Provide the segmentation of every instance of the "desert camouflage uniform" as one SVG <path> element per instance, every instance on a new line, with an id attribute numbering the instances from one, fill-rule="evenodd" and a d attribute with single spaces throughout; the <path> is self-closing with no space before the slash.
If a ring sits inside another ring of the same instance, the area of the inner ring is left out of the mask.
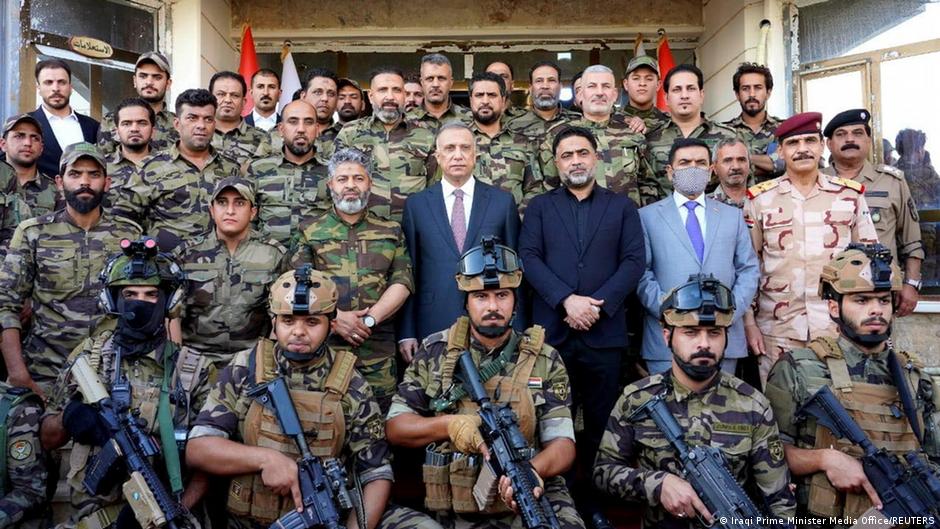
<path id="1" fill-rule="evenodd" d="M 249 125 L 242 119 L 237 127 L 227 132 L 223 132 L 216 128 L 212 141 L 212 147 L 236 161 L 239 166 L 243 167 L 253 159 L 269 156 L 273 151 L 269 134 L 261 129 Z"/>
<path id="2" fill-rule="evenodd" d="M 0 457 L 4 457 L 6 474 L 0 477 L 2 484 L 0 495 L 0 527 L 5 528 L 9 527 L 26 528 L 41 527 L 42 510 L 45 506 L 48 472 L 39 437 L 40 421 L 43 411 L 43 403 L 37 396 L 22 388 L 13 388 L 5 383 L 0 382 L 0 393 L 3 399 L 9 399 L 11 405 L 4 419 L 6 423 L 6 446 L 1 448 L 6 451 Z"/>
<path id="3" fill-rule="evenodd" d="M 186 295 L 180 319 L 183 333 L 183 343 L 208 359 L 216 370 L 221 370 L 237 352 L 251 347 L 259 338 L 267 336 L 270 331 L 270 317 L 267 311 L 269 286 L 287 267 L 287 249 L 275 241 L 263 239 L 257 232 L 250 232 L 247 238 L 241 241 L 233 254 L 229 254 L 227 246 L 218 239 L 217 232 L 213 229 L 177 248 L 175 253 L 186 276 Z"/>
<path id="4" fill-rule="evenodd" d="M 369 207 L 372 213 L 400 223 L 405 201 L 408 196 L 423 190 L 433 183 L 436 166 L 433 159 L 434 133 L 410 120 L 399 121 L 392 130 L 386 132 L 384 124 L 372 115 L 347 123 L 337 136 L 333 149 L 338 150 L 350 147 L 358 149 L 370 155 L 372 160 L 372 183 Z M 323 151 L 322 155 L 324 160 L 333 153 Z"/>
<path id="5" fill-rule="evenodd" d="M 210 147 L 210 157 L 202 171 L 179 152 L 177 145 L 172 145 L 168 151 L 160 152 L 151 157 L 141 170 L 135 173 L 121 195 L 115 198 L 114 213 L 142 223 L 146 233 L 157 240 L 162 251 L 171 251 L 184 240 L 200 234 L 207 229 L 210 221 L 208 213 L 209 198 L 217 182 L 227 177 L 239 175 L 239 169 L 235 162 Z"/>
<path id="6" fill-rule="evenodd" d="M 734 200 L 726 194 L 720 184 L 716 189 L 707 195 L 708 198 L 742 209 L 746 201 L 746 198 L 739 201 Z"/>
<path id="7" fill-rule="evenodd" d="M 645 110 L 640 110 L 627 104 L 620 110 L 628 117 L 638 117 L 644 120 L 647 132 L 652 131 L 666 124 L 670 121 L 670 117 L 654 105 L 651 109 Z"/>
<path id="8" fill-rule="evenodd" d="M 722 372 L 702 391 L 694 392 L 680 384 L 670 373 L 666 372 L 643 379 L 627 387 L 615 405 L 600 445 L 594 469 L 594 482 L 596 487 L 619 498 L 641 502 L 648 507 L 644 509 L 643 528 L 673 529 L 697 527 L 697 523 L 672 516 L 660 504 L 661 487 L 666 474 L 683 475 L 677 453 L 650 417 L 633 424 L 626 419 L 638 408 L 656 395 L 666 391 L 666 406 L 682 427 L 686 442 L 691 446 L 713 446 L 721 450 L 729 464 L 732 476 L 741 484 L 753 481 L 760 490 L 763 501 L 754 501 L 757 506 L 767 505 L 771 514 L 785 519 L 795 515 L 796 501 L 788 486 L 790 479 L 778 430 L 770 404 L 760 392 L 736 378 Z"/>
<path id="9" fill-rule="evenodd" d="M 259 209 L 256 223 L 259 231 L 266 236 L 274 239 L 287 248 L 295 247 L 303 227 L 324 214 L 332 204 L 326 184 L 328 170 L 325 162 L 317 155 L 300 166 L 288 161 L 282 151 L 276 155 L 253 161 L 248 167 L 247 178 L 255 184 L 257 204 Z"/>
<path id="10" fill-rule="evenodd" d="M 744 209 L 745 220 L 750 230 L 753 246 L 760 260 L 761 274 L 756 303 L 756 319 L 770 357 L 762 356 L 761 371 L 765 378 L 773 361 L 782 351 L 805 346 L 809 340 L 821 336 L 835 336 L 836 328 L 829 315 L 827 303 L 818 296 L 819 279 L 824 265 L 852 242 L 875 243 L 878 239 L 861 186 L 856 182 L 820 174 L 814 188 L 807 197 L 801 196 L 787 175 L 750 187 Z"/>
<path id="11" fill-rule="evenodd" d="M 410 260 L 401 227 L 397 222 L 385 220 L 367 212 L 355 225 L 346 224 L 333 209 L 305 229 L 297 253 L 293 258 L 293 265 L 297 267 L 305 263 L 312 263 L 314 268 L 323 272 L 336 284 L 338 293 L 337 310 L 354 311 L 372 307 L 391 284 L 401 284 L 413 293 L 414 286 Z M 396 387 L 396 344 L 393 319 L 389 319 L 372 328 L 372 335 L 357 349 L 338 336 L 333 335 L 330 345 L 333 350 L 348 350 L 358 357 L 356 367 L 370 385 L 382 409 L 386 409 Z"/>
<path id="12" fill-rule="evenodd" d="M 102 316 L 97 306 L 97 297 L 103 286 L 98 277 L 104 264 L 111 255 L 120 251 L 119 242 L 125 238 L 136 240 L 143 233 L 137 224 L 104 211 L 96 225 L 87 232 L 73 223 L 66 208 L 57 212 L 23 222 L 16 230 L 0 274 L 0 327 L 22 329 L 19 316 L 25 302 L 30 301 L 33 310 L 29 334 L 22 337 L 23 358 L 32 377 L 46 392 L 61 371 L 70 352 L 89 335 Z"/>
<path id="13" fill-rule="evenodd" d="M 669 153 L 675 140 L 684 137 L 678 125 L 673 121 L 669 120 L 656 129 L 647 132 L 646 137 L 648 145 L 648 157 L 649 165 L 658 184 L 664 196 L 672 191 L 672 186 L 666 174 L 666 167 L 668 163 Z M 718 142 L 723 139 L 737 138 L 735 130 L 725 125 L 706 119 L 704 113 L 701 115 L 703 122 L 687 137 L 700 139 L 706 143 L 713 153 Z"/>
<path id="14" fill-rule="evenodd" d="M 884 245 L 890 249 L 896 261 L 903 270 L 905 259 L 910 257 L 923 260 L 925 256 L 921 235 L 917 208 L 903 172 L 893 167 L 881 164 L 873 165 L 867 161 L 855 180 L 864 186 L 864 193 L 879 240 Z M 837 177 L 834 165 L 821 170 L 828 175 Z"/>
<path id="15" fill-rule="evenodd" d="M 531 198 L 546 191 L 542 185 L 541 178 L 536 176 L 537 172 L 532 169 L 538 165 L 537 152 L 538 144 L 525 135 L 512 132 L 506 124 L 494 138 L 481 131 L 474 122 L 470 127 L 475 138 L 477 157 L 473 175 L 480 181 L 499 188 L 513 195 L 514 200 L 522 213 Z"/>
<path id="16" fill-rule="evenodd" d="M 646 143 L 643 135 L 631 132 L 628 126 L 626 117 L 621 114 L 613 114 L 606 122 L 595 122 L 588 119 L 571 120 L 567 125 L 586 128 L 593 133 L 597 141 L 598 162 L 595 168 L 595 175 L 597 184 L 630 198 L 639 206 L 651 204 L 664 196 L 657 182 L 653 179 L 646 162 Z M 566 125 L 556 125 L 547 134 L 540 148 L 540 166 L 545 190 L 551 190 L 562 185 L 555 163 L 552 145 L 555 135 Z"/>
<path id="17" fill-rule="evenodd" d="M 731 120 L 724 122 L 724 124 L 733 129 L 741 140 L 748 146 L 748 150 L 751 155 L 767 155 L 771 144 L 777 143 L 773 131 L 784 121 L 766 113 L 766 117 L 759 130 L 755 132 L 745 123 L 740 114 Z M 751 175 L 749 179 L 749 185 L 765 181 L 776 176 L 772 174 L 763 175 L 755 180 L 755 172 L 753 164 L 751 167 Z"/>
<path id="18" fill-rule="evenodd" d="M 463 122 L 468 125 L 473 121 L 472 113 L 468 108 L 457 105 L 451 102 L 447 110 L 439 117 L 435 117 L 429 113 L 423 106 L 416 107 L 409 111 L 405 116 L 405 121 L 414 121 L 420 126 L 429 130 L 436 134 L 437 130 L 445 123 L 452 120 L 458 120 Z"/>
<path id="19" fill-rule="evenodd" d="M 156 121 L 150 143 L 151 151 L 165 150 L 176 143 L 179 139 L 179 134 L 174 126 L 175 114 L 166 108 L 156 113 Z M 120 143 L 117 133 L 117 129 L 114 122 L 113 113 L 108 113 L 101 123 L 97 140 L 97 146 L 102 153 L 111 154 L 120 148 Z"/>
<path id="20" fill-rule="evenodd" d="M 574 428 L 570 410 L 571 402 L 569 378 L 560 354 L 548 344 L 543 344 L 530 375 L 529 391 L 535 404 L 535 449 L 557 439 L 574 439 Z M 388 420 L 403 414 L 411 413 L 430 418 L 437 414 L 431 407 L 431 400 L 440 397 L 447 388 L 442 387 L 443 365 L 450 333 L 448 329 L 432 334 L 423 340 L 407 370 L 389 409 Z M 493 515 L 477 514 L 465 516 L 449 512 L 442 512 L 437 515 L 444 526 L 456 529 L 484 528 L 505 529 L 523 529 L 521 517 L 513 515 Z M 567 529 L 584 527 L 564 480 L 560 475 L 546 480 L 546 494 L 562 527 Z M 487 351 L 471 334 L 468 348 L 477 367 L 485 360 L 499 357 L 503 346 Z M 494 376 L 511 378 L 519 355 L 517 350 L 505 366 Z M 515 337 L 520 340 L 521 336 L 513 330 Z"/>

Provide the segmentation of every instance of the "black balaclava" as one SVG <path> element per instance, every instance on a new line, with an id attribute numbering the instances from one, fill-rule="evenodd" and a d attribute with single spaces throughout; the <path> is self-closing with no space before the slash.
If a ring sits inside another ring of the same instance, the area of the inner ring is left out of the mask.
<path id="1" fill-rule="evenodd" d="M 153 303 L 139 300 L 127 300 L 119 295 L 117 304 L 118 324 L 114 337 L 115 342 L 122 347 L 123 353 L 129 356 L 147 353 L 154 350 L 166 340 L 165 320 L 166 316 L 166 294 L 160 289 L 157 301 Z"/>

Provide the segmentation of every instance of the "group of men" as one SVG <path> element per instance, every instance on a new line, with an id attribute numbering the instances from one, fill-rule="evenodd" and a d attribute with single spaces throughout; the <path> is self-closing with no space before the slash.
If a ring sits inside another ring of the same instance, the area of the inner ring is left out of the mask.
<path id="1" fill-rule="evenodd" d="M 781 121 L 765 111 L 774 83 L 766 67 L 742 63 L 733 79 L 742 114 L 724 125 L 704 117 L 703 73 L 694 65 L 678 65 L 661 78 L 654 58 L 631 59 L 621 84 L 606 66 L 588 66 L 574 84 L 578 113 L 560 106 L 561 68 L 547 61 L 531 67 L 528 109 L 512 105 L 513 68 L 497 61 L 469 80 L 470 109 L 452 103 L 453 69 L 443 54 L 423 56 L 417 79 L 392 66 L 376 68 L 367 90 L 324 69 L 310 69 L 295 100 L 281 108 L 278 74 L 261 69 L 248 82 L 235 72 L 215 73 L 208 87 L 184 90 L 168 110 L 171 64 L 161 53 L 141 54 L 132 80 L 139 97 L 122 101 L 101 126 L 70 109 L 70 67 L 54 59 L 35 67 L 41 108 L 5 120 L 3 133 L 0 299 L 1 347 L 8 377 L 0 403 L 2 491 L 0 525 L 46 522 L 46 485 L 64 457 L 72 508 L 64 526 L 91 529 L 161 525 L 127 493 L 126 475 L 99 480 L 100 463 L 122 431 L 101 416 L 104 407 L 125 413 L 163 448 L 152 463 L 186 515 L 174 523 L 262 527 L 310 506 L 296 460 L 310 455 L 345 465 L 353 505 L 342 521 L 350 527 L 522 527 L 517 492 L 506 476 L 493 475 L 487 442 L 458 359 L 468 350 L 491 400 L 512 410 L 538 483 L 561 527 L 607 529 L 607 496 L 641 502 L 645 527 L 688 527 L 714 514 L 691 485 L 663 431 L 634 413 L 652 398 L 662 398 L 692 444 L 720 448 L 731 474 L 769 517 L 859 515 L 880 500 L 850 450 L 798 418 L 798 411 L 820 386 L 832 385 L 878 447 L 938 455 L 933 383 L 913 356 L 890 348 L 891 321 L 916 306 L 923 255 L 916 210 L 902 172 L 870 162 L 871 116 L 863 109 L 840 112 L 823 128 L 820 113 L 803 113 Z M 390 446 L 423 451 L 424 505 L 395 505 Z M 258 390 L 279 381 L 287 385 L 307 447 L 296 446 L 283 415 Z M 623 387 L 621 370 L 630 345 L 641 351 L 643 379 Z M 750 353 L 761 366 L 749 385 L 736 377 Z M 668 115 L 652 105 L 660 83 L 667 94 Z M 115 395 L 108 399 L 87 388 L 97 378 Z M 615 110 L 621 85 L 630 103 Z M 255 109 L 241 117 L 249 92 Z M 824 145 L 833 158 L 824 170 Z"/>

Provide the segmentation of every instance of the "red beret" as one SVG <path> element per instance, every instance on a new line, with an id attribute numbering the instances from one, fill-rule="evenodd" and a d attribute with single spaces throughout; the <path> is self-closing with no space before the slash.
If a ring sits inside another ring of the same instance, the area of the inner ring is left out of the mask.
<path id="1" fill-rule="evenodd" d="M 787 137 L 795 135 L 804 134 L 819 133 L 821 130 L 822 114 L 818 112 L 804 112 L 793 116 L 784 121 L 775 129 L 774 134 L 779 141 Z"/>

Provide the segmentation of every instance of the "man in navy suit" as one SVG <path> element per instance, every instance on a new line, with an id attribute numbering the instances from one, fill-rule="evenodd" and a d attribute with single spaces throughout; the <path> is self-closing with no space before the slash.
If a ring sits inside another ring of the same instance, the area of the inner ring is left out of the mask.
<path id="1" fill-rule="evenodd" d="M 533 323 L 545 326 L 547 342 L 560 351 L 570 375 L 574 405 L 582 408 L 585 432 L 578 444 L 578 461 L 583 468 L 590 469 L 612 408 L 617 398 L 621 358 L 627 347 L 625 300 L 636 288 L 644 269 L 644 241 L 637 209 L 632 200 L 596 184 L 593 172 L 598 161 L 596 140 L 589 130 L 578 127 L 565 127 L 555 137 L 553 144 L 554 160 L 564 186 L 532 199 L 526 211 L 519 243 L 525 278 L 534 291 L 530 316 Z M 600 510 L 589 483 L 583 483 L 582 496 L 576 499 L 583 515 L 597 528 L 610 527 Z"/>
<path id="2" fill-rule="evenodd" d="M 35 76 L 38 91 L 43 102 L 36 110 L 30 113 L 41 125 L 44 144 L 43 151 L 39 161 L 39 172 L 52 176 L 59 173 L 59 162 L 64 148 L 70 145 L 83 142 L 95 144 L 98 134 L 100 123 L 92 118 L 75 112 L 70 105 L 70 97 L 72 92 L 71 77 L 71 70 L 67 63 L 58 59 L 47 59 L 39 62 L 35 68 Z"/>
<path id="3" fill-rule="evenodd" d="M 402 224 L 412 262 L 416 295 L 409 297 L 403 309 L 398 331 L 399 349 L 406 362 L 410 362 L 419 342 L 431 333 L 448 328 L 465 311 L 465 295 L 459 291 L 454 280 L 459 260 L 463 252 L 478 245 L 483 236 L 496 236 L 508 247 L 516 249 L 520 222 L 516 205 L 511 194 L 478 181 L 472 176 L 476 158 L 475 140 L 470 129 L 460 121 L 445 123 L 437 133 L 435 157 L 443 173 L 442 181 L 408 198 L 405 203 Z"/>
<path id="4" fill-rule="evenodd" d="M 760 273 L 757 257 L 753 249 L 749 232 L 739 208 L 705 197 L 704 191 L 711 174 L 711 151 L 704 141 L 694 138 L 679 138 L 673 142 L 666 171 L 675 191 L 664 199 L 640 209 L 646 243 L 646 270 L 639 284 L 638 295 L 646 311 L 642 355 L 652 375 L 671 369 L 673 354 L 663 338 L 660 316 L 660 306 L 666 294 L 673 288 L 687 283 L 691 275 L 703 274 L 715 276 L 723 284 L 731 287 L 736 308 L 728 334 L 727 346 L 721 368 L 734 375 L 737 360 L 748 356 L 742 316 L 755 296 Z"/>

